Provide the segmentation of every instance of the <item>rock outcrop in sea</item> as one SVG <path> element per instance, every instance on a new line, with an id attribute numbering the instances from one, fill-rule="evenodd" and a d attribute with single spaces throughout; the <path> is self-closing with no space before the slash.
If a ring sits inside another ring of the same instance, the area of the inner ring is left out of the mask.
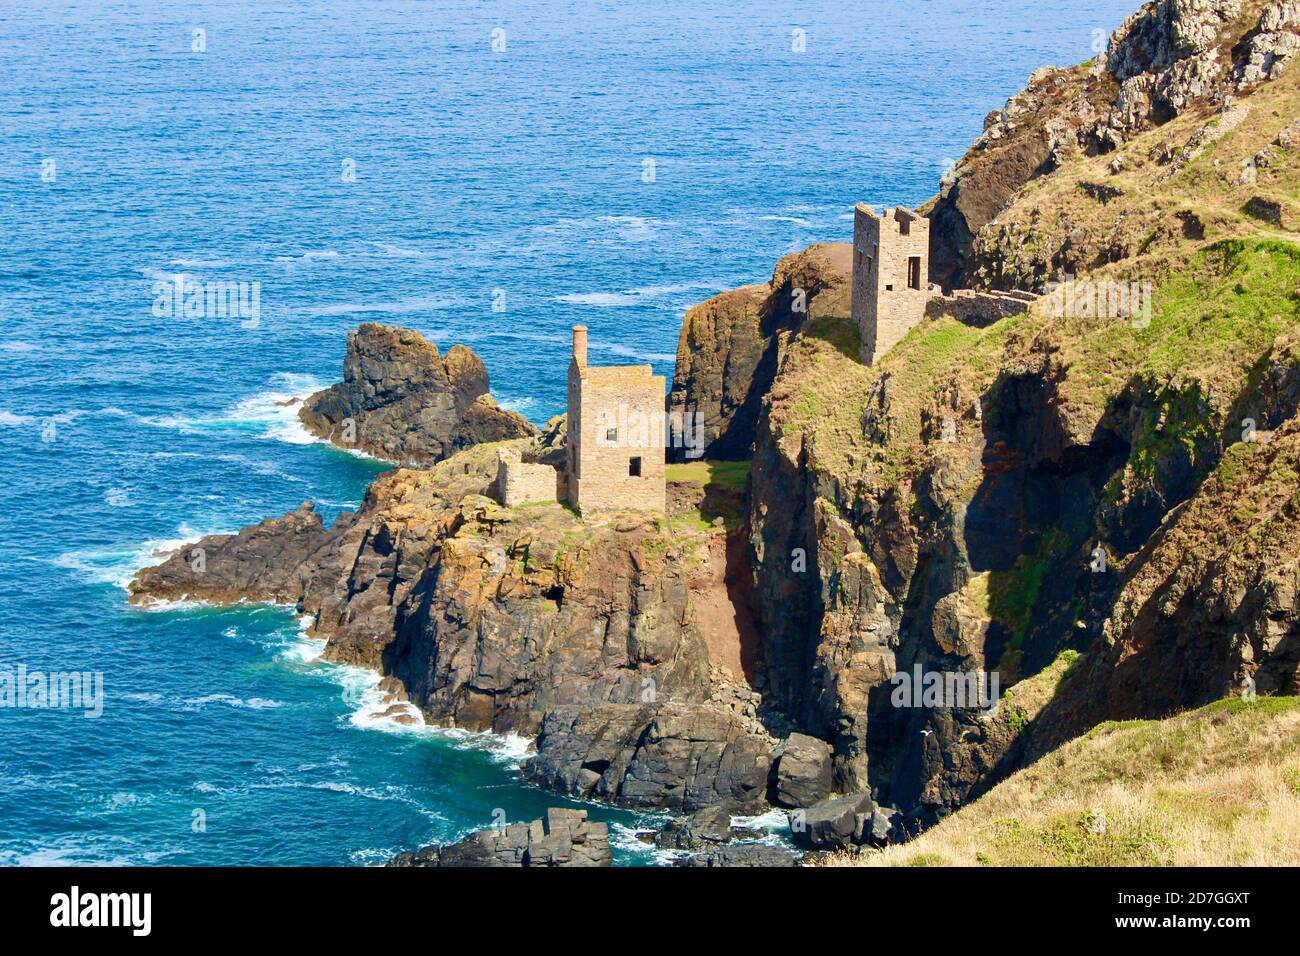
<path id="1" fill-rule="evenodd" d="M 431 846 L 396 855 L 387 865 L 391 867 L 592 867 L 609 866 L 612 861 L 607 824 L 587 820 L 587 811 L 551 808 L 544 819 L 475 831 L 457 842 L 441 846 Z"/>
<path id="2" fill-rule="evenodd" d="M 479 357 L 464 345 L 455 345 L 444 355 L 415 331 L 365 322 L 349 335 L 342 382 L 309 396 L 298 414 L 308 431 L 343 448 L 358 450 L 393 462 L 417 466 L 438 462 L 456 451 L 481 443 L 536 435 L 536 429 L 518 413 L 500 408 L 489 394 L 488 373 Z"/>

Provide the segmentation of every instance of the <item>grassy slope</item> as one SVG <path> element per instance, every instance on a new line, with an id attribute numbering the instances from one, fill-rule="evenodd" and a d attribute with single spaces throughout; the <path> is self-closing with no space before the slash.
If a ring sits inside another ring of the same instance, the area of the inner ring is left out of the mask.
<path id="1" fill-rule="evenodd" d="M 906 866 L 929 865 L 1300 865 L 1300 698 L 1260 698 L 1251 702 L 1231 698 L 1166 720 L 1105 723 L 999 784 L 990 792 L 908 844 L 854 856 L 843 854 L 826 861 L 830 865 Z"/>

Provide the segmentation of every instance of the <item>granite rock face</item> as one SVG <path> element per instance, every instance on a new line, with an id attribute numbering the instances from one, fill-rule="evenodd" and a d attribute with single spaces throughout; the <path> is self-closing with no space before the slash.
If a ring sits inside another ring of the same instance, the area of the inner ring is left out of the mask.
<path id="1" fill-rule="evenodd" d="M 805 809 L 794 811 L 790 816 L 791 833 L 797 845 L 810 849 L 823 850 L 841 849 L 861 841 L 861 837 L 875 809 L 870 794 L 860 793 L 825 800 Z"/>
<path id="2" fill-rule="evenodd" d="M 174 601 L 188 598 L 209 600 L 215 603 L 235 603 L 241 600 L 287 603 L 296 603 L 303 587 L 297 571 L 331 539 L 312 503 L 304 502 L 293 513 L 244 528 L 236 534 L 210 536 L 170 554 L 164 563 L 142 569 L 129 586 L 134 603 L 146 604 L 155 601 Z"/>
<path id="3" fill-rule="evenodd" d="M 425 465 L 440 461 L 454 452 L 476 444 L 532 436 L 537 430 L 517 413 L 499 408 L 489 394 L 488 374 L 481 360 L 467 346 L 454 345 L 445 356 L 415 331 L 366 322 L 348 336 L 343 381 L 307 398 L 298 414 L 307 430 L 342 447 L 356 449 L 400 464 Z"/>
<path id="4" fill-rule="evenodd" d="M 765 735 L 751 733 L 733 713 L 710 702 L 690 703 L 672 701 L 646 706 L 610 704 L 596 707 L 559 706 L 548 714 L 536 742 L 537 754 L 524 762 L 524 777 L 550 789 L 580 797 L 594 797 L 640 808 L 667 808 L 687 812 L 714 805 L 754 811 L 764 805 L 774 741 Z"/>
<path id="5" fill-rule="evenodd" d="M 475 730 L 539 735 L 537 756 L 525 765 L 526 777 L 565 793 L 595 797 L 631 806 L 691 810 L 717 803 L 756 808 L 764 804 L 775 740 L 716 693 L 709 653 L 717 624 L 700 606 L 730 601 L 726 564 L 710 558 L 727 540 L 726 528 L 674 529 L 655 516 L 630 511 L 585 521 L 557 503 L 511 510 L 488 498 L 502 446 L 542 456 L 545 438 L 476 446 L 422 471 L 399 469 L 376 478 L 357 513 L 345 513 L 327 530 L 309 508 L 231 535 L 206 538 L 138 575 L 132 586 L 133 603 L 185 596 L 222 603 L 261 599 L 293 604 L 312 619 L 311 632 L 328 638 L 325 657 L 384 673 L 391 716 Z M 684 508 L 705 492 L 692 484 L 673 497 Z M 206 569 L 195 569 L 186 557 L 195 547 L 206 553 Z"/>
<path id="6" fill-rule="evenodd" d="M 607 824 L 587 821 L 587 811 L 551 808 L 544 819 L 492 829 L 479 830 L 452 844 L 428 847 L 396 855 L 387 865 L 391 867 L 593 867 L 608 866 L 612 863 Z"/>

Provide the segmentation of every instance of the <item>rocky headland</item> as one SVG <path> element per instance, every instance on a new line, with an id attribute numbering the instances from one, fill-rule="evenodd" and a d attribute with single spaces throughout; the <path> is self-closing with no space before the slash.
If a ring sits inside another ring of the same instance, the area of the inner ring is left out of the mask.
<path id="1" fill-rule="evenodd" d="M 268 600 L 295 605 L 328 642 L 326 657 L 379 670 L 394 708 L 414 708 L 429 723 L 533 736 L 523 778 L 561 794 L 683 815 L 657 838 L 703 865 L 773 865 L 791 856 L 734 832 L 732 816 L 778 807 L 790 812 L 792 838 L 805 851 L 887 846 L 910 839 L 1107 720 L 1166 718 L 1229 696 L 1263 699 L 1300 693 L 1300 254 L 1292 212 L 1300 180 L 1300 74 L 1286 64 L 1300 48 L 1300 12 L 1292 0 L 1157 0 L 1130 18 L 1091 64 L 1040 71 L 988 124 L 930 205 L 933 282 L 1033 292 L 1068 273 L 1096 282 L 1148 283 L 1150 321 L 1033 309 L 978 328 L 941 314 L 924 321 L 874 366 L 863 366 L 849 309 L 850 247 L 824 243 L 780 260 L 770 282 L 726 292 L 690 310 L 683 325 L 668 408 L 702 413 L 710 458 L 736 464 L 671 466 L 668 514 L 612 513 L 584 519 L 553 502 L 504 509 L 491 496 L 500 449 L 542 461 L 563 444 L 562 428 L 422 440 L 423 465 L 379 475 L 359 509 L 326 528 L 309 505 L 233 535 L 205 538 L 136 575 L 130 599 Z M 351 342 L 344 384 L 312 398 L 330 423 L 372 409 L 391 459 L 407 460 L 421 401 L 384 401 L 416 380 L 479 385 L 437 388 L 459 423 L 487 390 L 468 352 L 429 357 L 398 329 Z M 998 706 L 898 706 L 890 678 L 913 671 L 997 675 Z M 552 831 L 525 829 L 470 838 L 471 848 L 418 850 L 435 865 L 460 856 L 522 859 Z M 1107 839 L 1156 840 L 1137 823 L 1119 821 Z"/>

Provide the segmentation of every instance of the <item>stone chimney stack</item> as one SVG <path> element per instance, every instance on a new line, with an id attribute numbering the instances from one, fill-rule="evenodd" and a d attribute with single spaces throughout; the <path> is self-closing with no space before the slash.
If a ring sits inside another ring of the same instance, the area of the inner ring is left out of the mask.
<path id="1" fill-rule="evenodd" d="M 573 360 L 581 367 L 586 367 L 588 355 L 587 338 L 587 327 L 583 325 L 575 325 L 572 329 Z"/>

